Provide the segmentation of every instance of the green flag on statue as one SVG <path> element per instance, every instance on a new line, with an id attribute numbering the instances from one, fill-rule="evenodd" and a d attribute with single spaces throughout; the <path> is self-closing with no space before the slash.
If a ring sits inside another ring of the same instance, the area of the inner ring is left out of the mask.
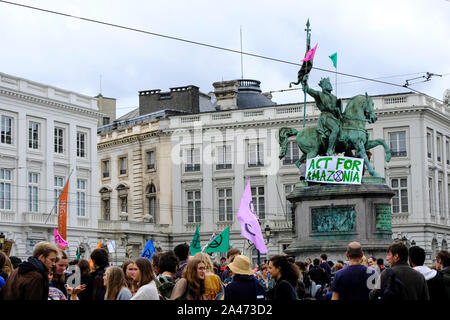
<path id="1" fill-rule="evenodd" d="M 332 60 L 332 61 L 335 68 L 337 67 L 337 53 L 338 52 L 334 53 L 328 57 Z"/>
<path id="2" fill-rule="evenodd" d="M 204 251 L 206 253 L 221 252 L 225 252 L 229 250 L 229 236 L 230 230 L 229 232 L 230 227 L 228 226 L 225 230 L 213 239 L 208 245 Z"/>
<path id="3" fill-rule="evenodd" d="M 191 255 L 195 255 L 196 253 L 201 252 L 200 236 L 199 229 L 199 225 L 197 224 L 196 226 L 196 230 L 192 241 L 190 245 L 190 249 Z"/>

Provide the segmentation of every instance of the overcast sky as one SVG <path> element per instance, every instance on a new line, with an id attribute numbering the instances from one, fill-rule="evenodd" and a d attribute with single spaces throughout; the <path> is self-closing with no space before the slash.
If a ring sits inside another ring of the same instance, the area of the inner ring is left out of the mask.
<path id="1" fill-rule="evenodd" d="M 450 87 L 450 0 L 304 1 L 234 1 L 183 1 L 45 0 L 16 0 L 24 4 L 204 43 L 240 50 L 240 26 L 243 34 L 243 51 L 293 62 L 300 62 L 305 53 L 305 23 L 309 17 L 312 31 L 311 45 L 318 43 L 314 66 L 334 71 L 329 55 L 338 51 L 338 71 L 387 81 L 403 85 L 407 79 L 423 76 L 427 72 L 446 75 L 410 87 L 442 100 L 444 90 Z M 120 116 L 138 106 L 138 91 L 153 89 L 168 91 L 170 87 L 197 85 L 204 94 L 213 91 L 212 82 L 241 78 L 241 56 L 237 54 L 50 14 L 0 2 L 0 71 L 5 73 L 92 96 L 100 93 L 100 75 L 102 95 L 117 99 L 117 115 Z M 244 78 L 260 80 L 263 92 L 287 89 L 290 81 L 296 81 L 298 66 L 244 56 Z M 367 91 L 369 95 L 404 92 L 408 89 L 365 81 L 338 75 L 338 97 L 349 97 Z M 279 104 L 303 101 L 301 90 L 281 93 L 273 93 L 273 100 Z M 312 69 L 309 85 L 316 86 L 321 77 L 330 76 L 334 87 L 335 75 Z"/>

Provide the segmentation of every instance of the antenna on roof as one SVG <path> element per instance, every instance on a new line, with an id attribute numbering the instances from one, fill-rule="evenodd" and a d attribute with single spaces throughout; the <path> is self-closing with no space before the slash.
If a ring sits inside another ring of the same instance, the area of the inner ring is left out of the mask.
<path id="1" fill-rule="evenodd" d="M 243 54 L 242 37 L 242 26 L 240 26 L 240 39 L 241 55 L 241 79 L 243 79 Z"/>

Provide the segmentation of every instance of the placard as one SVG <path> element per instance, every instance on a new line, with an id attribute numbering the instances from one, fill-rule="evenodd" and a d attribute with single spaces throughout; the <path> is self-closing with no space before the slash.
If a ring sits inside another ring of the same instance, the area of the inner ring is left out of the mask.
<path id="1" fill-rule="evenodd" d="M 329 156 L 325 157 L 319 157 L 307 159 L 306 168 L 306 181 L 323 183 L 340 184 L 361 184 L 362 174 L 364 164 L 364 160 L 360 158 L 355 158 L 339 156 Z"/>

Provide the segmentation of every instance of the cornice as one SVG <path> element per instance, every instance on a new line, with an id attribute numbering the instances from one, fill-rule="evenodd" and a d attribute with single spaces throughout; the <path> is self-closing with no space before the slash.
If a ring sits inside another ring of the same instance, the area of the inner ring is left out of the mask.
<path id="1" fill-rule="evenodd" d="M 0 88 L 0 95 L 7 97 L 32 103 L 64 110 L 76 113 L 80 113 L 85 114 L 89 116 L 94 117 L 97 119 L 103 116 L 103 114 L 97 111 L 66 103 L 58 102 L 53 100 L 35 96 L 31 94 L 27 94 L 18 92 L 13 90 L 9 90 L 4 88 Z"/>
<path id="2" fill-rule="evenodd" d="M 111 147 L 117 145 L 132 143 L 138 141 L 143 141 L 149 138 L 162 136 L 163 135 L 167 135 L 165 132 L 164 134 L 160 131 L 153 131 L 155 132 L 151 132 L 139 133 L 135 134 L 103 142 L 97 144 L 97 149 L 99 150 Z"/>

